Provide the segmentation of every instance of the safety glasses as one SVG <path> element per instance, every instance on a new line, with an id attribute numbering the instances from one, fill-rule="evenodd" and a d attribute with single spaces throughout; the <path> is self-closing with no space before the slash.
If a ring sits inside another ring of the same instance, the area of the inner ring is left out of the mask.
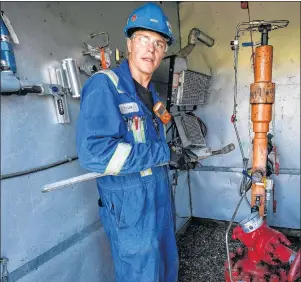
<path id="1" fill-rule="evenodd" d="M 131 37 L 132 39 L 137 38 L 138 42 L 143 46 L 145 47 L 149 46 L 150 43 L 152 43 L 154 47 L 157 51 L 162 53 L 167 52 L 168 48 L 168 47 L 167 43 L 161 40 L 159 40 L 152 38 L 151 37 L 139 34 L 135 34 Z"/>

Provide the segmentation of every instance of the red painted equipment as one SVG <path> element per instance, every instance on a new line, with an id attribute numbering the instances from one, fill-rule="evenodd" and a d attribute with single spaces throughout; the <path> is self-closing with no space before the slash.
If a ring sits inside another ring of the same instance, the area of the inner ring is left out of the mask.
<path id="1" fill-rule="evenodd" d="M 300 251 L 297 253 L 289 248 L 288 247 L 291 243 L 283 234 L 269 227 L 262 219 L 257 212 L 251 214 L 251 216 L 241 222 L 240 226 L 236 227 L 233 231 L 232 239 L 241 241 L 246 247 L 245 249 L 241 248 L 238 248 L 235 253 L 230 253 L 233 282 L 243 281 L 243 282 L 252 281 L 252 282 L 259 281 L 292 282 L 301 276 L 301 267 L 300 263 L 301 255 Z M 231 282 L 228 267 L 228 260 L 225 264 L 225 282 Z"/>

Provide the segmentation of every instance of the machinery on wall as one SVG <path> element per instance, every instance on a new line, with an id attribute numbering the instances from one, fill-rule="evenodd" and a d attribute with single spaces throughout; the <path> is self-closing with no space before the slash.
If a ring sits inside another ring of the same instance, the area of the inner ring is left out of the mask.
<path id="1" fill-rule="evenodd" d="M 87 60 L 80 66 L 80 70 L 84 72 L 88 75 L 90 76 L 92 75 L 101 69 L 105 69 L 110 68 L 111 64 L 111 60 L 110 57 L 112 52 L 108 46 L 109 46 L 109 34 L 106 32 L 99 32 L 95 33 L 91 33 L 89 40 L 95 39 L 95 37 L 105 36 L 105 41 L 102 45 L 98 45 L 95 47 L 88 43 L 84 41 L 83 43 L 84 43 L 86 50 L 81 53 L 85 56 L 89 56 L 88 55 L 99 62 L 99 66 L 94 63 L 94 62 Z M 95 45 L 97 44 L 92 44 Z"/>
<path id="2" fill-rule="evenodd" d="M 235 146 L 231 143 L 219 150 L 213 151 L 207 146 L 205 138 L 208 130 L 202 120 L 193 113 L 198 105 L 204 105 L 208 104 L 211 91 L 212 76 L 187 69 L 187 58 L 191 53 L 195 47 L 198 41 L 209 47 L 214 46 L 214 39 L 209 36 L 197 28 L 192 28 L 188 35 L 188 44 L 175 54 L 167 57 L 165 59 L 169 59 L 169 75 L 167 99 L 166 107 L 169 112 L 174 105 L 177 109 L 177 111 L 173 116 L 174 124 L 171 126 L 172 130 L 172 140 L 177 140 L 178 143 L 185 148 L 188 148 L 202 159 L 206 158 L 212 155 L 222 154 L 226 154 L 234 150 Z"/>
<path id="3" fill-rule="evenodd" d="M 242 186 L 242 195 L 228 227 L 226 236 L 227 254 L 228 258 L 224 266 L 224 274 L 226 282 L 234 282 L 241 281 L 245 282 L 252 281 L 292 282 L 301 276 L 301 268 L 300 262 L 301 256 L 300 249 L 297 253 L 289 248 L 290 242 L 283 234 L 269 227 L 267 223 L 267 205 L 270 200 L 270 193 L 273 188 L 273 182 L 268 164 L 276 165 L 277 164 L 269 161 L 269 153 L 271 153 L 273 146 L 268 146 L 272 135 L 268 135 L 269 129 L 269 124 L 272 120 L 272 107 L 274 102 L 275 92 L 275 84 L 272 80 L 273 46 L 268 45 L 268 35 L 270 31 L 286 27 L 289 22 L 284 20 L 276 21 L 268 21 L 256 20 L 258 21 L 245 22 L 237 25 L 235 40 L 231 42 L 232 48 L 234 52 L 235 85 L 234 90 L 234 109 L 231 121 L 233 122 L 240 146 L 244 166 Z M 256 47 L 254 69 L 254 83 L 251 84 L 250 91 L 251 117 L 253 124 L 254 137 L 253 142 L 253 156 L 252 167 L 249 174 L 247 167 L 248 160 L 244 155 L 236 125 L 236 109 L 237 105 L 236 101 L 237 89 L 237 67 L 239 43 L 239 36 L 241 31 L 259 31 L 261 34 L 261 39 L 260 46 Z M 246 195 L 247 190 L 251 188 L 251 215 L 242 220 L 239 226 L 233 229 L 232 239 L 238 240 L 245 245 L 245 248 L 238 248 L 234 253 L 229 253 L 228 238 L 228 234 L 241 202 Z"/>
<path id="4" fill-rule="evenodd" d="M 166 107 L 169 112 L 172 106 L 177 106 L 178 111 L 188 111 L 195 110 L 198 105 L 204 105 L 208 103 L 210 92 L 212 77 L 208 75 L 193 71 L 188 69 L 187 64 L 187 58 L 195 47 L 198 41 L 202 43 L 208 47 L 212 47 L 214 44 L 214 40 L 197 28 L 194 28 L 190 30 L 188 37 L 188 44 L 180 50 L 177 54 L 166 57 L 164 60 L 169 59 L 169 77 L 168 86 L 167 103 Z"/>
<path id="5" fill-rule="evenodd" d="M 84 72 L 86 75 L 91 76 L 97 72 L 101 70 L 108 69 L 112 67 L 112 62 L 111 58 L 112 52 L 109 46 L 109 34 L 106 32 L 98 32 L 94 33 L 90 33 L 89 40 L 82 42 L 85 46 L 85 50 L 82 52 L 83 56 L 87 57 L 88 55 L 89 59 L 84 60 L 86 61 L 80 65 L 80 71 Z M 115 49 L 115 66 L 119 66 L 121 62 L 125 57 L 124 52 L 120 52 L 119 48 L 117 46 Z M 100 45 L 95 42 L 90 42 L 91 40 L 101 36 L 105 36 L 104 42 Z"/>
<path id="6" fill-rule="evenodd" d="M 48 71 L 50 83 L 45 83 L 38 81 L 38 82 L 20 78 L 16 76 L 17 70 L 13 47 L 13 43 L 19 44 L 18 39 L 6 15 L 1 11 L 0 33 L 1 39 L 1 62 L 0 66 L 1 72 L 1 95 L 7 96 L 15 94 L 15 95 L 22 96 L 26 95 L 30 93 L 35 93 L 39 96 L 49 96 L 53 98 L 54 105 L 56 113 L 56 122 L 62 124 L 70 122 L 67 104 L 67 94 L 71 95 L 72 98 L 78 99 L 80 98 L 81 84 L 79 76 L 79 69 L 76 61 L 71 58 L 69 58 L 62 60 L 62 68 L 49 68 Z"/>

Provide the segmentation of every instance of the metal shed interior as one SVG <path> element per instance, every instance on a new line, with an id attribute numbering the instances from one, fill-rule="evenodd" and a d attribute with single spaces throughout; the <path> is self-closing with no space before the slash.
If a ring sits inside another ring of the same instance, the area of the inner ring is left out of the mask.
<path id="1" fill-rule="evenodd" d="M 173 185 L 176 213 L 176 230 L 179 238 L 180 260 L 180 272 L 179 281 L 223 281 L 224 262 L 227 257 L 225 238 L 227 227 L 241 198 L 239 188 L 242 178 L 243 163 L 239 144 L 231 119 L 233 113 L 234 71 L 234 53 L 229 42 L 234 39 L 236 27 L 239 23 L 254 20 L 289 20 L 289 26 L 269 32 L 269 42 L 274 48 L 272 81 L 277 85 L 270 129 L 277 152 L 277 159 L 280 165 L 278 173 L 272 175 L 274 187 L 267 214 L 268 225 L 294 237 L 290 237 L 294 244 L 292 248 L 297 252 L 300 235 L 300 2 L 248 2 L 249 10 L 242 9 L 241 2 L 156 2 L 162 6 L 170 21 L 177 41 L 168 51 L 167 57 L 176 54 L 188 44 L 188 35 L 192 28 L 197 28 L 214 39 L 214 45 L 209 47 L 199 41 L 187 58 L 187 66 L 189 70 L 211 77 L 212 82 L 207 102 L 193 111 L 207 126 L 206 142 L 211 149 L 218 149 L 232 142 L 236 147 L 231 153 L 207 157 L 196 169 L 179 173 L 177 185 Z M 3 95 L 1 88 L 1 281 L 36 282 L 76 282 L 89 281 L 114 282 L 114 270 L 109 243 L 99 218 L 97 203 L 98 198 L 95 179 L 78 183 L 47 193 L 42 193 L 43 185 L 88 173 L 78 165 L 75 143 L 76 123 L 79 111 L 79 100 L 69 95 L 64 98 L 68 108 L 69 122 L 59 123 L 56 115 L 53 95 L 39 95 L 32 93 L 25 95 Z M 16 76 L 23 81 L 54 83 L 53 69 L 62 68 L 62 60 L 69 58 L 75 59 L 82 70 L 94 60 L 83 54 L 91 33 L 107 32 L 109 36 L 109 45 L 112 68 L 117 64 L 114 59 L 116 47 L 120 53 L 127 54 L 123 29 L 130 12 L 143 2 L 4 2 L 0 5 L 19 38 L 19 44 L 13 44 L 17 70 Z M 252 129 L 250 97 L 250 84 L 254 82 L 251 54 L 252 49 L 247 42 L 260 42 L 260 32 L 254 32 L 250 40 L 250 32 L 244 31 L 239 38 L 239 47 L 236 124 L 239 133 L 241 146 L 246 158 L 252 159 Z M 153 77 L 159 95 L 168 100 L 170 60 L 165 58 Z M 243 200 L 233 222 L 238 223 L 250 214 L 248 202 Z M 83 85 L 89 76 L 81 70 L 80 80 Z M 199 268 L 194 264 L 215 266 L 210 268 Z M 220 249 L 210 256 L 209 251 L 215 247 Z M 200 259 L 200 250 L 209 254 Z M 214 262 L 217 257 L 222 257 L 222 263 Z M 245 195 L 251 201 L 251 190 Z M 207 245 L 209 249 L 203 249 L 202 243 Z M 235 244 L 231 242 L 230 247 L 235 248 Z"/>

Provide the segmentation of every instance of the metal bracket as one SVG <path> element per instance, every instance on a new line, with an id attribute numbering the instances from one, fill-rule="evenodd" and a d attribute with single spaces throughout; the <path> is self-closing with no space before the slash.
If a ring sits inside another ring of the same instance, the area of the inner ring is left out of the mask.
<path id="1" fill-rule="evenodd" d="M 37 95 L 42 96 L 52 96 L 53 98 L 56 112 L 57 122 L 61 124 L 66 123 L 70 123 L 70 121 L 67 103 L 66 96 L 66 91 L 62 86 L 54 84 L 41 84 L 40 86 L 42 90 L 43 91 Z"/>
<path id="2" fill-rule="evenodd" d="M 53 96 L 54 104 L 56 112 L 57 122 L 61 124 L 70 123 L 70 121 L 67 103 L 67 95 L 69 95 L 76 99 L 80 98 L 81 84 L 79 76 L 79 70 L 76 61 L 70 58 L 62 60 L 62 68 L 48 68 L 49 80 L 50 84 L 37 84 L 41 89 L 39 96 Z"/>

